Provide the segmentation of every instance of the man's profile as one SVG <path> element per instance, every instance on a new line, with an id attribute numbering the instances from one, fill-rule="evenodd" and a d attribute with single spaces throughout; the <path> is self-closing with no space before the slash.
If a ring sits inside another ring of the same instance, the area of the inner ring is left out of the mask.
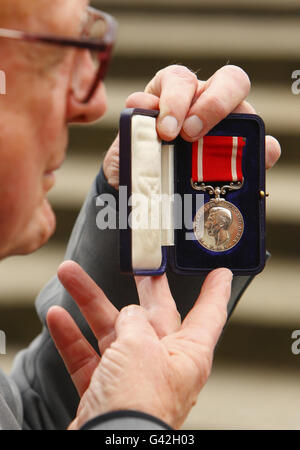
<path id="1" fill-rule="evenodd" d="M 36 307 L 44 329 L 31 345 L 17 355 L 10 376 L 0 370 L 0 429 L 117 429 L 165 429 L 181 427 L 195 402 L 210 373 L 216 344 L 226 322 L 232 275 L 228 269 L 217 268 L 207 276 L 199 293 L 202 278 L 195 277 L 187 283 L 170 274 L 172 292 L 166 276 L 127 278 L 121 276 L 117 259 L 119 243 L 116 230 L 99 230 L 96 225 L 96 199 L 99 195 L 111 193 L 116 197 L 119 184 L 119 142 L 117 137 L 106 154 L 101 170 L 96 174 L 73 230 L 62 266 L 37 297 Z M 69 124 L 91 123 L 104 115 L 106 108 L 104 77 L 114 41 L 115 20 L 102 11 L 87 8 L 89 0 L 2 0 L 0 8 L 0 38 L 1 64 L 9 82 L 6 96 L 1 96 L 0 189 L 0 259 L 16 254 L 32 253 L 47 242 L 55 230 L 55 217 L 47 198 L 48 193 L 55 183 L 55 172 L 63 163 L 67 149 Z M 126 108 L 160 109 L 156 129 L 161 140 L 171 141 L 179 135 L 193 142 L 206 134 L 230 112 L 253 113 L 253 107 L 245 101 L 250 89 L 250 82 L 246 73 L 237 66 L 227 65 L 219 69 L 206 81 L 198 80 L 197 75 L 184 66 L 172 65 L 160 70 L 147 85 L 144 91 L 131 94 L 126 101 Z M 266 140 L 266 165 L 269 169 L 280 156 L 280 145 L 270 135 Z M 181 300 L 193 305 L 183 322 L 175 304 Z M 217 235 L 220 240 L 230 232 L 224 218 Z M 232 209 L 234 224 L 230 228 L 233 235 L 236 219 Z M 215 108 L 220 99 L 225 108 Z M 105 23 L 105 34 L 97 26 Z M 95 52 L 98 56 L 96 68 L 93 63 Z M 219 223 L 219 210 L 214 220 Z"/>
<path id="2" fill-rule="evenodd" d="M 230 234 L 229 230 L 232 223 L 232 216 L 231 211 L 222 207 L 214 207 L 210 209 L 210 210 L 204 226 L 209 236 L 213 236 L 215 240 L 215 245 L 218 246 L 226 244 L 230 238 Z"/>

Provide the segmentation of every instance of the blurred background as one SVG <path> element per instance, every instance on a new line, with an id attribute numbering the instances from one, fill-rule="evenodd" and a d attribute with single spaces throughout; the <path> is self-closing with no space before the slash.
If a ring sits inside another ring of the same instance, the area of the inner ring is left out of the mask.
<path id="1" fill-rule="evenodd" d="M 117 131 L 119 116 L 127 96 L 134 91 L 142 90 L 158 69 L 170 64 L 179 63 L 198 71 L 200 79 L 206 79 L 216 70 L 227 63 L 239 65 L 249 74 L 252 82 L 251 101 L 265 121 L 267 134 L 272 134 L 280 140 L 282 147 L 282 157 L 279 163 L 267 176 L 267 191 L 271 193 L 267 203 L 267 246 L 273 255 L 264 272 L 256 278 L 241 300 L 217 349 L 212 375 L 184 426 L 187 429 L 238 429 L 264 428 L 281 429 L 300 428 L 300 355 L 294 355 L 291 350 L 293 330 L 300 329 L 300 241 L 299 236 L 300 214 L 299 140 L 300 136 L 300 96 L 292 93 L 292 72 L 300 68 L 300 3 L 295 0 L 163 0 L 101 0 L 91 2 L 96 6 L 112 14 L 119 20 L 119 39 L 107 83 L 109 110 L 103 120 L 90 126 L 72 126 L 68 159 L 58 175 L 58 182 L 50 197 L 56 211 L 58 223 L 57 232 L 46 247 L 24 260 L 21 256 L 0 263 L 0 329 L 7 333 L 7 356 L 0 355 L 0 365 L 8 371 L 15 353 L 39 333 L 41 327 L 32 304 L 39 290 L 55 272 L 63 257 L 67 240 L 83 200 L 107 150 Z"/>

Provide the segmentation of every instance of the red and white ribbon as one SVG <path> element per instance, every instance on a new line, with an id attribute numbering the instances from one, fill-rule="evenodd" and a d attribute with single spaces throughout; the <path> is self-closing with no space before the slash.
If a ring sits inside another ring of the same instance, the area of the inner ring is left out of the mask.
<path id="1" fill-rule="evenodd" d="M 229 182 L 237 182 L 243 180 L 242 165 L 242 157 L 243 149 L 246 143 L 245 138 L 232 136 L 205 136 L 192 144 L 192 178 L 193 182 L 216 182 L 220 181 Z"/>

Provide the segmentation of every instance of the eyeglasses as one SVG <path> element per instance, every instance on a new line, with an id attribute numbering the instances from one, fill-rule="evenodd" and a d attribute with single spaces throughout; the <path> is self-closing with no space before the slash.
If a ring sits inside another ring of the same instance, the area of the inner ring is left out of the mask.
<path id="1" fill-rule="evenodd" d="M 86 103 L 92 98 L 100 83 L 104 78 L 107 72 L 111 57 L 112 52 L 116 38 L 117 24 L 116 20 L 108 14 L 91 7 L 86 7 L 81 36 L 80 38 L 74 38 L 52 35 L 43 35 L 8 29 L 0 28 L 0 37 L 20 40 L 38 43 L 42 43 L 64 47 L 73 47 L 78 49 L 87 50 L 90 64 L 89 80 L 85 88 L 85 92 L 82 96 L 82 102 Z"/>

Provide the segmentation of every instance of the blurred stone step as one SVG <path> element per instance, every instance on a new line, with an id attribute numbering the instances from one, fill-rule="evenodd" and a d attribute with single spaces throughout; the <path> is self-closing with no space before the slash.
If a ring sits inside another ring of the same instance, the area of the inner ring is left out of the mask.
<path id="1" fill-rule="evenodd" d="M 18 305 L 26 304 L 33 305 L 34 300 L 40 290 L 56 273 L 58 266 L 62 262 L 65 251 L 65 246 L 59 245 L 51 242 L 33 254 L 22 256 L 14 256 L 0 262 L 0 283 L 1 287 L 0 298 L 0 305 L 8 305 L 14 308 Z"/>
<path id="2" fill-rule="evenodd" d="M 165 0 L 163 3 L 159 0 L 132 0 L 126 1 L 126 3 L 122 0 L 92 0 L 91 2 L 94 6 L 107 11 L 136 10 L 142 11 L 151 9 L 152 10 L 163 11 L 168 10 L 171 12 L 175 9 L 183 12 L 192 10 L 199 11 L 214 9 L 218 11 L 222 11 L 226 10 L 233 11 L 255 11 L 258 13 L 266 11 L 271 12 L 290 12 L 299 11 L 299 2 L 296 0 L 287 0 L 283 2 L 279 0 L 243 0 L 242 2 L 238 0 L 227 0 L 225 4 L 223 0 L 194 0 L 187 0 L 183 2 L 179 0 Z"/>
<path id="3" fill-rule="evenodd" d="M 297 329 L 300 325 L 300 296 L 299 291 L 300 285 L 299 281 L 300 265 L 300 259 L 280 259 L 274 254 L 263 272 L 259 275 L 256 278 L 246 291 L 237 309 L 234 314 L 234 320 L 240 322 L 246 322 L 254 324 L 267 325 L 290 325 Z"/>
<path id="4" fill-rule="evenodd" d="M 117 80 L 123 84 L 125 78 L 130 80 L 139 78 L 150 80 L 157 71 L 171 64 L 177 63 L 185 66 L 197 73 L 199 79 L 206 80 L 217 70 L 228 63 L 239 66 L 244 69 L 251 79 L 252 83 L 270 84 L 270 82 L 280 84 L 289 88 L 291 84 L 291 76 L 292 72 L 300 67 L 294 57 L 287 58 L 283 61 L 279 59 L 269 60 L 248 58 L 247 53 L 229 58 L 224 55 L 215 56 L 213 55 L 202 55 L 200 51 L 194 55 L 189 55 L 185 53 L 177 54 L 176 57 L 171 58 L 166 55 L 156 55 L 152 57 L 140 54 L 136 55 L 129 55 L 117 54 L 112 60 L 107 79 L 110 80 Z"/>
<path id="5" fill-rule="evenodd" d="M 184 425 L 184 429 L 228 429 L 233 430 L 244 429 L 299 429 L 300 417 L 300 402 L 299 371 L 296 373 L 282 372 L 273 368 L 263 369 L 251 361 L 244 367 L 232 365 L 220 366 L 216 364 L 213 368 L 212 374 L 207 384 L 200 394 L 196 405 L 192 410 Z"/>
<path id="6" fill-rule="evenodd" d="M 124 12 L 118 14 L 119 32 L 116 46 L 115 55 L 141 55 L 151 57 L 166 55 L 170 60 L 177 60 L 181 55 L 202 57 L 209 56 L 220 57 L 230 60 L 235 57 L 248 57 L 254 59 L 273 60 L 273 59 L 285 61 L 292 57 L 298 59 L 298 46 L 297 42 L 299 30 L 299 18 L 294 16 L 288 17 L 257 16 L 253 17 L 246 15 L 239 21 L 235 16 L 212 16 L 199 11 L 199 14 L 188 14 L 180 16 L 175 14 L 166 16 L 149 12 L 144 15 L 133 12 L 128 13 Z"/>
<path id="7" fill-rule="evenodd" d="M 300 224 L 300 209 L 295 201 L 295 197 L 291 192 L 297 192 L 300 187 L 299 167 L 280 168 L 280 160 L 278 165 L 269 171 L 267 172 L 266 185 L 266 190 L 270 195 L 267 199 L 267 216 L 269 221 L 281 223 Z"/>

